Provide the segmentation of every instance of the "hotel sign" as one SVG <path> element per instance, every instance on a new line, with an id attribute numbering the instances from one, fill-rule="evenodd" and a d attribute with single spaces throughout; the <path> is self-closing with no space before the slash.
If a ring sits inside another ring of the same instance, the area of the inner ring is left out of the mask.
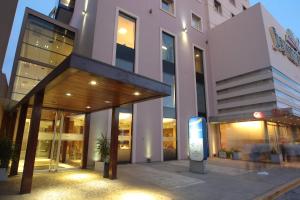
<path id="1" fill-rule="evenodd" d="M 299 39 L 294 36 L 293 32 L 289 29 L 286 32 L 284 40 L 281 36 L 278 35 L 278 34 L 275 27 L 270 27 L 270 33 L 272 38 L 274 51 L 275 50 L 280 52 L 284 55 L 287 56 L 289 60 L 295 64 L 296 66 L 300 66 L 300 52 L 299 43 L 300 45 Z"/>
<path id="2" fill-rule="evenodd" d="M 205 118 L 197 117 L 192 117 L 189 121 L 189 154 L 190 160 L 197 161 L 201 161 L 206 160 L 208 155 L 207 134 L 206 122 Z"/>

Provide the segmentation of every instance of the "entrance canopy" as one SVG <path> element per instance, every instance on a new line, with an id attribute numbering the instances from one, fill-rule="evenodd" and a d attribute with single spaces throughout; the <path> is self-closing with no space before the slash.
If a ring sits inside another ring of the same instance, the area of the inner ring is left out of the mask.
<path id="1" fill-rule="evenodd" d="M 56 109 L 83 113 L 97 111 L 119 106 L 125 104 L 139 102 L 171 95 L 171 87 L 168 85 L 158 81 L 130 72 L 118 68 L 99 61 L 98 61 L 75 54 L 72 54 L 46 77 L 33 88 L 16 106 L 19 106 L 29 101 L 29 105 L 33 105 L 34 95 L 39 91 L 44 89 L 44 93 L 43 108 Z"/>

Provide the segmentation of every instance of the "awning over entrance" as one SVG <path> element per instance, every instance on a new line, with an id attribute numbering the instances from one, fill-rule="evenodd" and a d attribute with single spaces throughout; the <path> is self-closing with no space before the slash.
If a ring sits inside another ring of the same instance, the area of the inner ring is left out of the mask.
<path id="1" fill-rule="evenodd" d="M 275 109 L 266 111 L 249 113 L 233 115 L 229 115 L 213 117 L 210 117 L 210 122 L 213 123 L 231 123 L 235 122 L 252 121 L 256 121 L 261 120 L 290 125 L 293 126 L 300 126 L 300 116 L 298 116 L 296 112 L 291 108 L 286 108 L 282 109 Z"/>
<path id="2" fill-rule="evenodd" d="M 139 102 L 171 95 L 171 87 L 168 85 L 152 79 L 130 72 L 123 70 L 96 60 L 91 59 L 74 54 L 72 54 L 61 64 L 27 94 L 16 106 L 22 105 L 25 102 L 29 102 L 29 105 L 33 105 L 33 97 L 40 90 L 45 89 L 44 96 L 43 107 L 57 109 L 79 112 L 89 112 L 106 109 L 119 106 L 125 104 Z"/>
<path id="3" fill-rule="evenodd" d="M 167 84 L 130 72 L 112 66 L 98 61 L 75 54 L 72 54 L 67 58 L 57 67 L 33 88 L 22 100 L 15 105 L 11 105 L 11 110 L 14 114 L 19 107 L 19 119 L 16 136 L 16 143 L 21 145 L 24 131 L 28 106 L 32 106 L 31 117 L 31 121 L 29 130 L 28 139 L 23 172 L 20 191 L 21 194 L 30 193 L 31 189 L 33 172 L 41 119 L 43 109 L 68 111 L 79 113 L 85 113 L 85 122 L 83 134 L 83 150 L 82 167 L 84 170 L 87 166 L 87 159 L 89 139 L 91 112 L 112 108 L 112 117 L 111 122 L 109 174 L 110 179 L 117 179 L 117 161 L 119 128 L 118 130 L 119 118 L 115 108 L 125 104 L 140 102 L 171 95 L 171 87 Z M 11 174 L 17 174 L 18 164 L 18 160 L 12 164 Z M 20 151 L 18 151 L 18 157 L 20 157 Z"/>

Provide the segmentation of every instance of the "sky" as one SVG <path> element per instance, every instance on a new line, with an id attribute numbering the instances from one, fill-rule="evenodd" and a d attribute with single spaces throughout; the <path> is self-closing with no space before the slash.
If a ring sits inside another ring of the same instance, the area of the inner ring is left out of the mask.
<path id="1" fill-rule="evenodd" d="M 8 50 L 7 50 L 4 62 L 3 71 L 6 75 L 9 81 L 17 44 L 23 16 L 24 12 L 26 6 L 38 11 L 44 14 L 48 15 L 50 12 L 58 2 L 58 0 L 19 0 L 18 6 L 8 46 Z M 289 28 L 293 31 L 296 36 L 300 38 L 300 0 L 250 0 L 250 4 L 253 5 L 259 2 L 261 2 L 264 6 L 279 22 L 284 28 Z"/>
<path id="2" fill-rule="evenodd" d="M 28 7 L 38 11 L 46 15 L 48 15 L 51 11 L 57 4 L 59 0 L 19 0 L 15 17 L 14 22 L 11 33 L 4 61 L 3 68 L 3 73 L 5 73 L 8 80 L 9 81 L 12 68 L 15 54 L 19 35 L 23 19 L 24 11 L 25 13 L 25 8 Z"/>

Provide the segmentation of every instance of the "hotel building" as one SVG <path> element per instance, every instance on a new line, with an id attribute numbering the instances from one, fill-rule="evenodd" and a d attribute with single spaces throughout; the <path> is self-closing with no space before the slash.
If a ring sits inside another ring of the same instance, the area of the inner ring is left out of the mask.
<path id="1" fill-rule="evenodd" d="M 12 164 L 12 175 L 22 170 L 25 161 L 21 193 L 26 193 L 30 191 L 25 185 L 32 180 L 32 170 L 60 170 L 65 168 L 88 167 L 92 168 L 100 158 L 96 151 L 97 139 L 104 135 L 111 139 L 112 163 L 131 163 L 188 159 L 188 120 L 194 116 L 205 117 L 208 121 L 210 156 L 217 157 L 222 150 L 235 150 L 241 153 L 240 159 L 247 160 L 254 160 L 268 161 L 272 150 L 281 151 L 284 145 L 290 160 L 297 158 L 298 152 L 300 116 L 299 62 L 299 42 L 290 31 L 286 32 L 266 10 L 259 4 L 249 8 L 248 0 L 164 0 L 148 1 L 144 0 L 100 1 L 78 0 L 74 1 L 61 0 L 57 8 L 50 13 L 51 18 L 30 9 L 26 11 L 11 77 L 5 107 L 7 111 L 3 127 L 16 142 L 21 144 L 20 161 Z M 33 122 L 32 118 L 41 121 L 38 127 Z M 34 167 L 30 167 L 30 162 L 34 162 Z"/>

